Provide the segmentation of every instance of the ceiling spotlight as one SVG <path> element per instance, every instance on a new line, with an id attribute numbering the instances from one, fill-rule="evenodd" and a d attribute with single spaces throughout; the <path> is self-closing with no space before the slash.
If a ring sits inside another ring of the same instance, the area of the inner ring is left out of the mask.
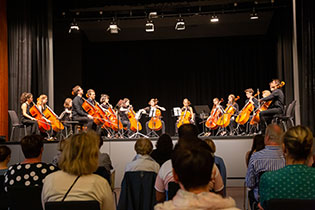
<path id="1" fill-rule="evenodd" d="M 213 15 L 210 20 L 210 22 L 214 23 L 219 22 L 219 20 L 218 16 L 214 15 Z"/>
<path id="2" fill-rule="evenodd" d="M 145 25 L 145 31 L 148 32 L 154 32 L 154 24 L 152 20 L 147 20 L 147 23 Z"/>
<path id="3" fill-rule="evenodd" d="M 150 18 L 148 19 L 158 18 L 157 12 L 150 12 L 148 17 Z"/>
<path id="4" fill-rule="evenodd" d="M 175 26 L 175 30 L 180 31 L 185 30 L 185 24 L 184 19 L 180 18 L 176 20 L 178 21 L 177 22 Z"/>
<path id="5" fill-rule="evenodd" d="M 107 29 L 107 31 L 108 31 L 112 34 L 118 34 L 121 29 L 120 29 L 115 21 L 112 21 Z"/>
<path id="6" fill-rule="evenodd" d="M 253 12 L 250 14 L 250 18 L 251 20 L 255 20 L 259 19 L 259 17 L 255 10 L 255 8 L 253 8 Z"/>
<path id="7" fill-rule="evenodd" d="M 80 30 L 79 26 L 75 20 L 75 18 L 72 23 L 71 21 L 70 27 L 68 33 L 71 33 L 75 31 L 79 31 Z"/>

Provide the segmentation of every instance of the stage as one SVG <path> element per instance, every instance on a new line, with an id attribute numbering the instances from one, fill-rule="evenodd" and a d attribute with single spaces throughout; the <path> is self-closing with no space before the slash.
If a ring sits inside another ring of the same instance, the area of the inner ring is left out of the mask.
<path id="1" fill-rule="evenodd" d="M 252 143 L 252 137 L 248 136 L 213 137 L 210 137 L 204 137 L 201 139 L 208 138 L 212 138 L 216 145 L 216 156 L 222 157 L 225 163 L 227 172 L 227 186 L 243 186 L 247 168 L 245 162 L 245 153 L 250 150 Z M 112 164 L 116 172 L 115 183 L 115 188 L 120 188 L 121 182 L 123 177 L 126 164 L 131 161 L 136 154 L 134 150 L 134 146 L 136 139 L 105 139 L 101 151 L 109 154 L 112 161 Z M 0 143 L 0 145 L 8 145 L 12 151 L 10 165 L 23 161 L 24 157 L 19 142 L 9 142 L 5 143 Z M 51 162 L 57 153 L 58 141 L 44 142 L 44 149 L 42 161 L 45 162 Z M 158 138 L 150 138 L 154 146 L 154 148 Z M 177 141 L 178 137 L 172 137 L 174 145 Z"/>

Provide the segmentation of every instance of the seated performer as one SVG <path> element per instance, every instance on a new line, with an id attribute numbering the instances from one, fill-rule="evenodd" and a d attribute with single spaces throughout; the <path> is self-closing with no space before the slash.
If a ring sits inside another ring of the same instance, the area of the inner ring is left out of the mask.
<path id="1" fill-rule="evenodd" d="M 72 121 L 72 99 L 70 98 L 66 98 L 64 102 L 64 111 L 59 115 L 59 119 L 63 124 L 63 125 L 67 127 L 67 129 L 72 131 L 72 129 L 71 124 L 67 123 L 67 121 Z"/>
<path id="2" fill-rule="evenodd" d="M 148 102 L 149 106 L 143 109 L 142 108 L 142 112 L 149 114 L 155 109 L 158 110 L 165 111 L 167 110 L 163 107 L 161 107 L 157 105 L 158 101 L 158 99 L 154 98 L 153 98 Z M 149 122 L 151 121 L 147 121 L 146 124 L 146 130 L 147 134 L 149 134 L 151 130 L 149 127 Z M 162 134 L 165 133 L 165 125 L 164 121 L 160 119 L 158 120 L 161 120 L 162 126 Z"/>
<path id="3" fill-rule="evenodd" d="M 36 104 L 39 110 L 39 111 L 43 113 L 46 108 L 47 108 L 46 105 L 48 101 L 48 99 L 47 95 L 43 94 L 38 97 L 40 98 L 37 98 L 37 104 Z"/>
<path id="4" fill-rule="evenodd" d="M 281 89 L 279 89 L 280 84 L 280 80 L 279 79 L 275 79 L 271 82 L 269 83 L 270 87 L 270 89 L 272 92 L 270 95 L 259 100 L 262 101 L 260 102 L 264 101 L 266 102 L 272 100 L 272 101 L 267 110 L 263 111 L 260 112 L 260 124 L 262 133 L 264 133 L 266 126 L 266 125 L 271 123 L 271 121 L 276 114 L 282 114 L 284 111 L 284 95 Z"/>
<path id="5" fill-rule="evenodd" d="M 236 124 L 235 119 L 238 114 L 239 110 L 239 106 L 237 102 L 235 100 L 235 96 L 234 94 L 230 94 L 228 97 L 228 102 L 227 106 L 231 105 L 235 110 L 235 111 L 232 117 L 231 118 L 229 126 L 230 132 L 230 136 L 236 127 Z"/>
<path id="6" fill-rule="evenodd" d="M 78 85 L 73 88 L 72 93 L 75 96 L 72 102 L 73 106 L 72 110 L 72 114 L 73 120 L 78 121 L 81 123 L 86 124 L 86 126 L 90 129 L 92 128 L 93 122 L 93 117 L 87 113 L 85 111 L 82 107 L 83 102 L 84 104 L 84 99 L 82 99 L 83 91 L 83 89 Z"/>
<path id="7" fill-rule="evenodd" d="M 222 98 L 221 101 L 217 98 L 214 98 L 213 100 L 213 104 L 210 115 L 207 120 L 205 124 L 206 127 L 210 129 L 208 130 L 210 131 L 206 132 L 205 136 L 207 136 L 211 135 L 211 131 L 209 130 L 215 130 L 219 127 L 218 126 L 216 123 L 220 116 L 224 113 L 224 109 L 223 108 L 220 104 L 223 100 Z"/>
<path id="8" fill-rule="evenodd" d="M 242 110 L 249 104 L 247 103 L 249 103 L 253 104 L 254 108 L 253 111 L 257 109 L 259 105 L 259 103 L 257 99 L 253 96 L 254 90 L 251 88 L 249 88 L 244 91 L 246 95 L 247 99 L 245 101 L 245 105 L 243 109 Z M 240 125 L 240 131 L 244 133 L 242 134 L 245 134 L 245 130 L 247 133 L 248 131 L 249 130 L 245 129 L 244 125 L 247 125 L 245 124 L 243 125 Z M 251 122 L 250 121 L 252 117 L 251 115 L 249 119 L 247 122 Z"/>
<path id="9" fill-rule="evenodd" d="M 179 116 L 175 127 L 176 133 L 178 133 L 178 128 L 183 124 L 187 124 L 186 120 L 188 116 L 188 120 L 190 124 L 194 124 L 194 120 L 195 118 L 193 110 L 191 106 L 190 105 L 191 103 L 186 97 L 183 101 L 183 107 L 181 109 L 181 116 Z"/>
<path id="10" fill-rule="evenodd" d="M 128 113 L 131 108 L 132 110 L 132 105 L 130 104 L 130 100 L 127 98 L 125 98 L 118 103 L 119 111 L 118 109 L 118 114 L 120 118 L 120 120 L 125 128 L 126 126 L 129 131 L 130 127 L 130 122 L 128 117 Z"/>
<path id="11" fill-rule="evenodd" d="M 94 106 L 96 104 L 95 99 L 96 95 L 94 90 L 93 89 L 89 89 L 87 92 L 86 97 L 87 95 L 87 101 L 89 102 Z"/>
<path id="12" fill-rule="evenodd" d="M 22 114 L 21 118 L 21 122 L 22 124 L 27 126 L 31 126 L 31 133 L 34 134 L 39 134 L 38 124 L 36 120 L 30 113 L 30 109 L 33 105 L 33 96 L 31 93 L 23 92 L 20 99 L 22 105 L 21 106 Z"/>

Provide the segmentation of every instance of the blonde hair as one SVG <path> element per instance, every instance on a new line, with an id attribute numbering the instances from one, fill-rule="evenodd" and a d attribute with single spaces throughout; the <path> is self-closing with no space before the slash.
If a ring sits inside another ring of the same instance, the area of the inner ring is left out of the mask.
<path id="1" fill-rule="evenodd" d="M 266 134 L 264 135 L 269 137 L 269 141 L 271 141 L 279 144 L 279 145 L 281 144 L 281 140 L 283 133 L 283 131 L 281 127 L 275 124 L 269 124 L 266 129 L 265 133 Z"/>
<path id="2" fill-rule="evenodd" d="M 306 160 L 311 153 L 313 144 L 313 135 L 311 131 L 308 127 L 299 125 L 291 128 L 284 134 L 283 139 L 283 144 L 284 144 L 289 156 L 293 158 L 295 160 Z"/>
<path id="3" fill-rule="evenodd" d="M 149 139 L 145 138 L 141 138 L 137 140 L 135 144 L 134 148 L 137 153 L 137 154 L 146 155 L 151 154 L 151 153 L 153 149 L 153 145 L 151 141 Z"/>
<path id="4" fill-rule="evenodd" d="M 99 143 L 99 136 L 93 131 L 89 131 L 87 132 L 83 132 L 72 136 L 68 139 L 65 142 L 61 156 L 58 166 L 64 171 L 70 174 L 77 175 L 86 175 L 91 174 L 96 171 L 98 165 Z"/>
<path id="5" fill-rule="evenodd" d="M 64 102 L 64 107 L 66 108 L 70 108 L 70 104 L 72 101 L 72 99 L 70 98 L 66 98 Z"/>

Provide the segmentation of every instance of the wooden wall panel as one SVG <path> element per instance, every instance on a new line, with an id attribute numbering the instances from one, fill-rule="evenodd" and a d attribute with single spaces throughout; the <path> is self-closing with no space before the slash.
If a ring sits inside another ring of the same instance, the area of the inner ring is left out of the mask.
<path id="1" fill-rule="evenodd" d="M 7 0 L 0 0 L 0 136 L 6 136 L 7 140 L 8 138 L 8 41 L 7 20 L 7 5 L 6 7 Z"/>

